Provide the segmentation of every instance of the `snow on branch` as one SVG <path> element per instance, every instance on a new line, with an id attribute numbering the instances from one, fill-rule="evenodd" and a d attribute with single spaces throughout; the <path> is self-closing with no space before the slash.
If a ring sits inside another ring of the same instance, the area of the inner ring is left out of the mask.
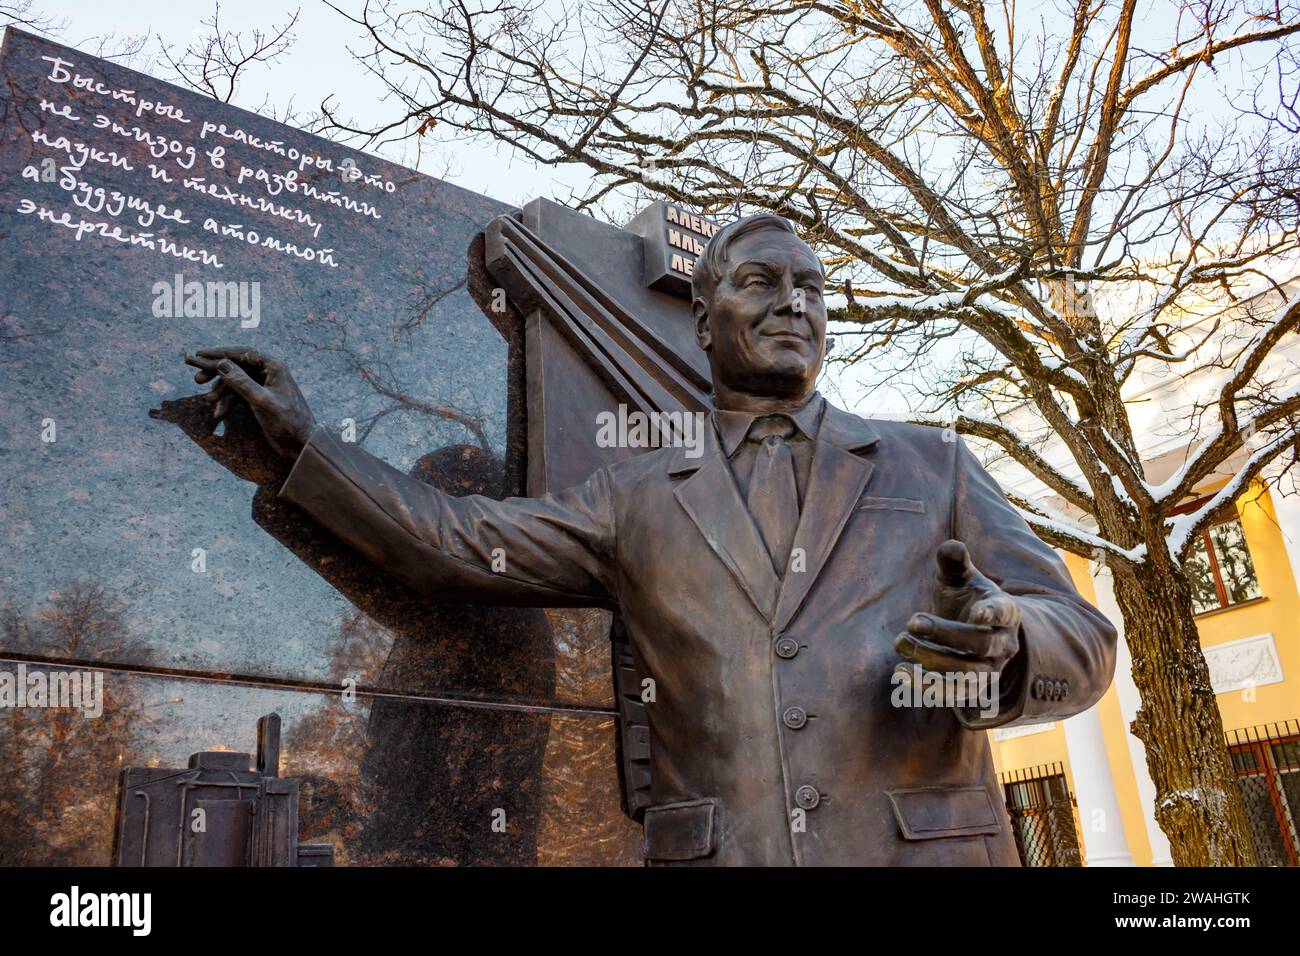
<path id="1" fill-rule="evenodd" d="M 1038 536 L 1053 545 L 1094 560 L 1102 557 L 1106 559 L 1115 558 L 1134 564 L 1142 564 L 1146 558 L 1147 548 L 1144 543 L 1125 550 L 1114 543 L 1071 522 L 1065 522 L 1037 513 L 1026 506 L 1025 502 L 1018 502 L 1012 497 L 1013 505 Z"/>
<path id="2" fill-rule="evenodd" d="M 1297 435 L 1288 429 L 1274 436 L 1253 453 L 1230 480 L 1195 511 L 1166 518 L 1165 523 L 1167 529 L 1166 542 L 1170 556 L 1177 563 L 1181 563 L 1197 534 L 1216 519 L 1221 511 L 1242 494 L 1268 463 L 1286 448 L 1297 443 Z"/>
<path id="3" fill-rule="evenodd" d="M 1173 475 L 1158 485 L 1146 487 L 1154 502 L 1167 504 L 1176 503 L 1188 495 L 1193 487 L 1239 447 L 1244 436 L 1253 435 L 1300 409 L 1300 381 L 1270 401 L 1266 407 L 1243 420 L 1237 410 L 1241 389 L 1251 382 L 1259 368 L 1273 348 L 1285 335 L 1294 333 L 1300 326 L 1300 304 L 1292 293 L 1287 300 L 1290 304 L 1276 319 L 1255 335 L 1239 356 L 1231 373 L 1220 389 L 1217 401 L 1219 415 L 1195 450 Z"/>

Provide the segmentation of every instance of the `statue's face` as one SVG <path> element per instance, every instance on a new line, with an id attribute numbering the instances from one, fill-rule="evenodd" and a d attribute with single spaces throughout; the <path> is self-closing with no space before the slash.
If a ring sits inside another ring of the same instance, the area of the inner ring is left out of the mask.
<path id="1" fill-rule="evenodd" d="M 773 227 L 743 235 L 729 247 L 722 273 L 710 300 L 697 299 L 693 306 L 697 341 L 708 354 L 714 382 L 747 394 L 778 398 L 798 399 L 812 391 L 823 360 L 827 322 L 822 269 L 811 249 L 794 235 Z"/>

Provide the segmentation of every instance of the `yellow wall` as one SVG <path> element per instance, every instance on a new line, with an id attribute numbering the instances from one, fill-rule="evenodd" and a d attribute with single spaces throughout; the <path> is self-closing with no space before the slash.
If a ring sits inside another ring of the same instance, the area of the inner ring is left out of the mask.
<path id="1" fill-rule="evenodd" d="M 1198 623 L 1202 646 L 1210 647 L 1230 641 L 1267 633 L 1273 634 L 1282 666 L 1284 682 L 1220 695 L 1218 701 L 1225 731 L 1300 717 L 1300 640 L 1296 637 L 1300 622 L 1300 595 L 1297 591 L 1295 571 L 1291 567 L 1269 495 L 1261 486 L 1254 486 L 1238 499 L 1238 510 L 1259 583 L 1263 601 L 1238 608 L 1232 608 L 1202 616 Z"/>
<path id="2" fill-rule="evenodd" d="M 1204 647 L 1271 632 L 1282 663 L 1284 682 L 1218 696 L 1225 731 L 1300 717 L 1300 599 L 1296 570 L 1291 568 L 1269 495 L 1256 484 L 1238 499 L 1238 508 L 1263 600 L 1247 606 L 1227 609 L 1200 617 L 1198 625 Z M 1137 865 L 1151 865 L 1152 854 L 1140 803 L 1127 734 L 1116 691 L 1113 685 L 1098 704 L 1105 742 L 1123 825 L 1132 858 Z M 1057 762 L 1064 764 L 1072 792 L 1077 792 L 1060 721 L 1052 730 L 1002 742 L 991 740 L 995 766 L 999 773 Z M 1095 603 L 1096 595 L 1087 560 L 1068 554 L 1065 561 L 1082 596 Z M 1085 830 L 1092 824 L 1084 810 L 1079 821 Z"/>

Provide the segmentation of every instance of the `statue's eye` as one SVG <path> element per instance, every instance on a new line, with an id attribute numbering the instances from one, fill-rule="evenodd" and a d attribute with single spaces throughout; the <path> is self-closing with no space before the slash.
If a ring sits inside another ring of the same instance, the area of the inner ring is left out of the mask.
<path id="1" fill-rule="evenodd" d="M 757 275 L 751 277 L 745 281 L 744 288 L 759 287 L 767 287 L 772 285 L 767 277 L 761 275 Z"/>

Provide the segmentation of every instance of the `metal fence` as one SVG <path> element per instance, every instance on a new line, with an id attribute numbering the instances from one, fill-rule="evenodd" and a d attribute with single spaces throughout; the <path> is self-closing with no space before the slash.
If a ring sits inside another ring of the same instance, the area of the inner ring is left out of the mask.
<path id="1" fill-rule="evenodd" d="M 1023 865 L 1027 867 L 1077 867 L 1082 865 L 1076 815 L 1076 802 L 1068 787 L 1062 762 L 1007 772 L 999 775 L 1016 845 Z"/>
<path id="2" fill-rule="evenodd" d="M 1252 841 L 1259 866 L 1300 866 L 1300 838 L 1297 834 L 1296 820 L 1300 813 L 1300 720 L 1291 720 L 1226 732 L 1225 736 L 1232 759 Z"/>
<path id="3" fill-rule="evenodd" d="M 1258 863 L 1263 866 L 1300 866 L 1300 832 L 1296 829 L 1300 811 L 1300 720 L 1290 720 L 1230 731 L 1225 734 Z M 1016 844 L 1023 866 L 1082 866 L 1075 799 L 1069 791 L 1062 762 L 999 774 Z"/>

